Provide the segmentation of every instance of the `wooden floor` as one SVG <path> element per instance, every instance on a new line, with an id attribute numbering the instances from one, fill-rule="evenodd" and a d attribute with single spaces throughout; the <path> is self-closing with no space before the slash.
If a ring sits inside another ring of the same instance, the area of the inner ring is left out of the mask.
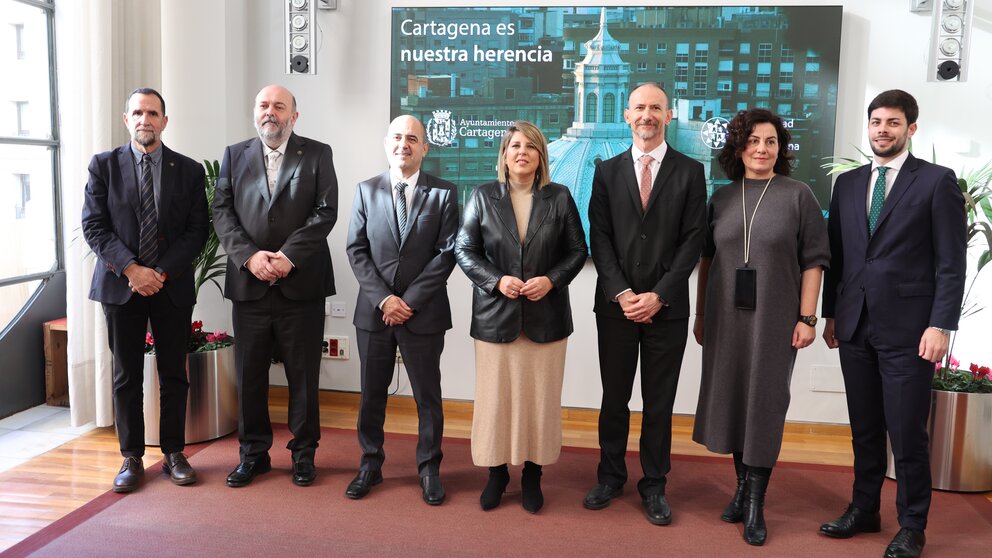
<path id="1" fill-rule="evenodd" d="M 107 491 L 122 461 L 113 427 L 97 429 L 8 471 L 0 473 L 0 552 Z M 811 424 L 787 424 L 781 455 L 782 461 L 843 465 L 853 463 L 848 426 Z M 597 410 L 562 409 L 564 445 L 597 448 Z M 324 391 L 321 395 L 321 424 L 328 427 L 355 428 L 358 405 L 358 394 Z M 410 397 L 392 397 L 387 414 L 386 431 L 401 433 L 417 433 L 417 418 L 415 405 Z M 469 438 L 472 418 L 472 402 L 444 401 L 445 436 Z M 688 455 L 709 455 L 705 449 L 691 441 L 692 416 L 675 416 L 673 427 L 673 453 Z M 272 388 L 270 400 L 270 413 L 273 422 L 286 422 L 286 388 Z M 636 450 L 640 427 L 640 415 L 633 412 L 629 447 Z M 158 461 L 162 457 L 157 448 L 149 448 L 145 457 L 146 467 Z"/>

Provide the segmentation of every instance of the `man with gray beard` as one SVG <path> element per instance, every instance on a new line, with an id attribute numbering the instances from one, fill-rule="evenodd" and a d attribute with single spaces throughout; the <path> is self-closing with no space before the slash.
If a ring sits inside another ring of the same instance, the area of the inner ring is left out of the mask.
<path id="1" fill-rule="evenodd" d="M 318 390 L 325 297 L 336 294 L 327 238 L 337 218 L 337 182 L 330 146 L 292 133 L 298 116 L 296 99 L 285 87 L 270 85 L 259 91 L 254 104 L 254 123 L 259 136 L 226 148 L 213 204 L 214 225 L 228 257 L 224 295 L 233 301 L 233 325 L 237 339 L 235 350 L 239 403 L 240 463 L 227 478 L 228 486 L 239 487 L 249 484 L 256 475 L 272 470 L 269 452 L 273 438 L 268 412 L 269 366 L 275 350 L 282 356 L 289 388 L 288 425 L 293 437 L 286 447 L 292 451 L 294 485 L 309 486 L 316 477 L 314 457 L 320 435 Z"/>

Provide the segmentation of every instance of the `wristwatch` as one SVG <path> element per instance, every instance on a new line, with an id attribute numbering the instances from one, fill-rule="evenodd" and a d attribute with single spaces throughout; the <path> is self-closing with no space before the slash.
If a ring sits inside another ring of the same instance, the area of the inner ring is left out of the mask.
<path id="1" fill-rule="evenodd" d="M 816 315 L 801 315 L 798 317 L 798 321 L 803 323 L 811 327 L 815 327 L 818 320 Z"/>
<path id="2" fill-rule="evenodd" d="M 934 326 L 929 326 L 931 330 L 932 329 L 933 329 L 946 336 L 950 334 L 950 331 L 947 329 Z"/>

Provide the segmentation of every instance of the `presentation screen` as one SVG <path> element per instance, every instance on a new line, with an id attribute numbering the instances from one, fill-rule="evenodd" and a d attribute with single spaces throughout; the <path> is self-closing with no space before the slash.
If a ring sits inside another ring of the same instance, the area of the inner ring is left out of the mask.
<path id="1" fill-rule="evenodd" d="M 666 89 L 674 116 L 665 134 L 670 146 L 700 161 L 706 169 L 708 193 L 728 182 L 717 161 L 729 120 L 740 110 L 760 106 L 780 115 L 790 130 L 795 161 L 792 176 L 810 185 L 824 209 L 829 205 L 830 179 L 819 166 L 833 153 L 842 8 L 838 6 L 740 7 L 527 7 L 401 7 L 392 10 L 391 115 L 412 114 L 425 123 L 430 150 L 423 164 L 424 170 L 458 184 L 461 203 L 478 184 L 495 180 L 499 142 L 508 125 L 515 120 L 529 120 L 542 129 L 549 143 L 551 179 L 570 188 L 588 233 L 587 212 L 595 164 L 629 149 L 632 134 L 623 117 L 629 91 L 642 82 L 657 82 Z"/>

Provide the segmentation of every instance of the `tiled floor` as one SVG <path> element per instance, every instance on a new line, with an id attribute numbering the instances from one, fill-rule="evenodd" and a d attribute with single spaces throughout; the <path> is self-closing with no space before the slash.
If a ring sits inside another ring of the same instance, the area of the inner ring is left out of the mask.
<path id="1" fill-rule="evenodd" d="M 69 408 L 41 405 L 0 420 L 0 472 L 8 470 L 69 441 L 95 428 L 93 423 L 74 428 L 70 424 L 70 413 Z"/>

